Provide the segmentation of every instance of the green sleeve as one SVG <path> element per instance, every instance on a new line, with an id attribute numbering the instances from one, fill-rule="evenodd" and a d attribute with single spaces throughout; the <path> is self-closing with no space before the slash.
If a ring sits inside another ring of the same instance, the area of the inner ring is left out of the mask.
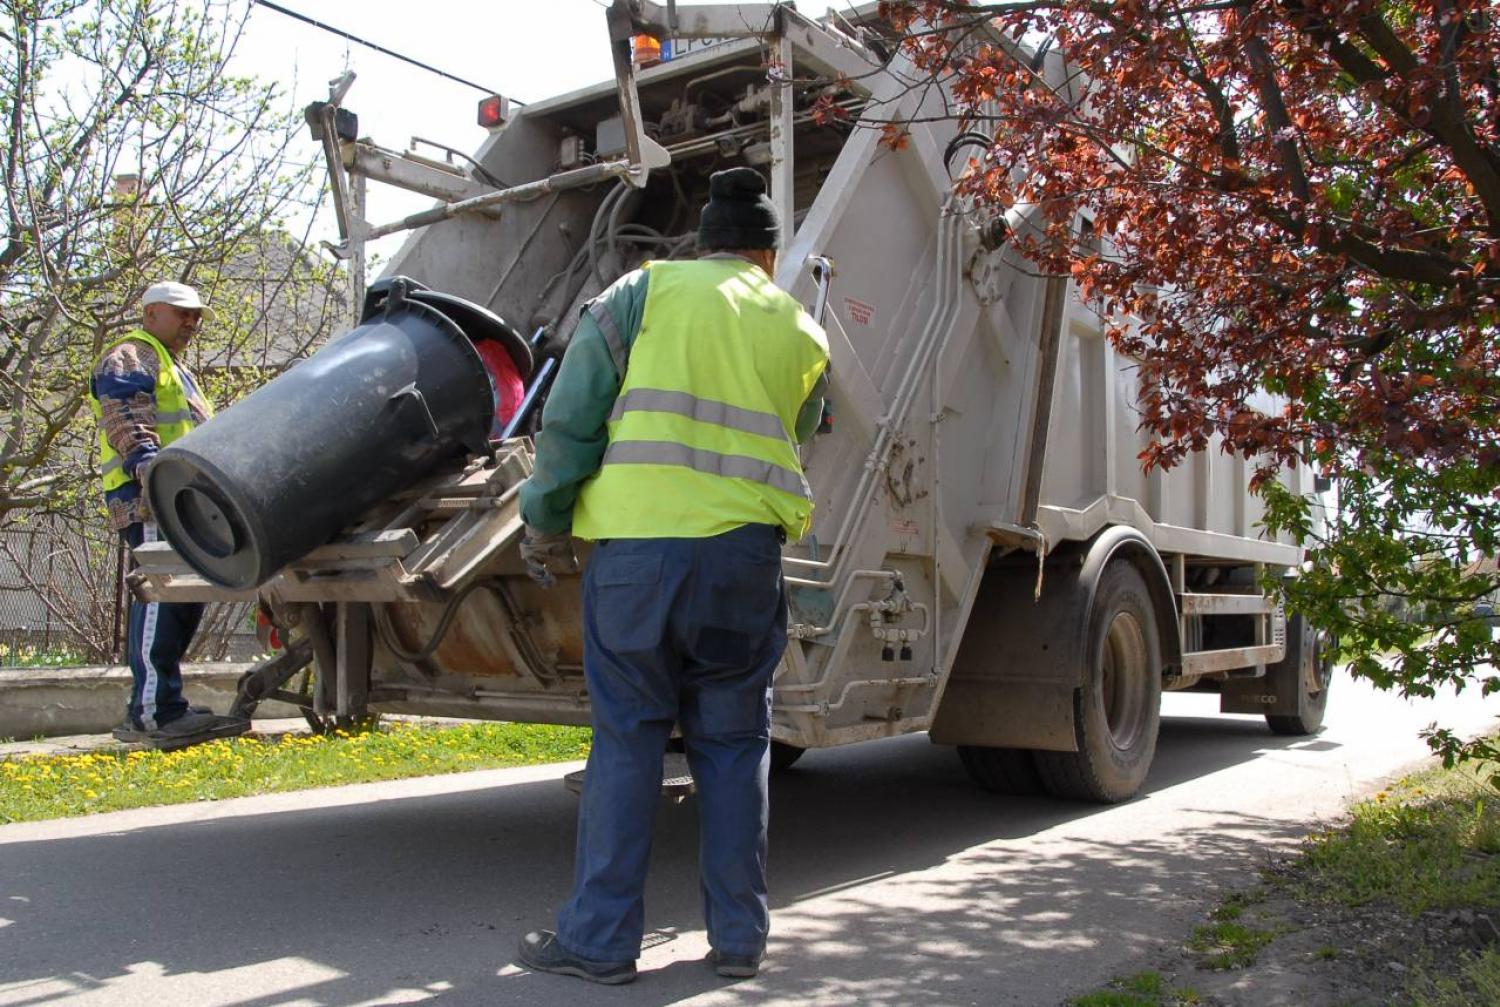
<path id="1" fill-rule="evenodd" d="M 819 377 L 798 415 L 794 433 L 797 444 L 805 444 L 813 437 L 821 423 L 824 404 L 830 382 L 826 368 Z"/>
<path id="2" fill-rule="evenodd" d="M 623 381 L 623 366 L 617 367 L 618 350 L 628 351 L 640 329 L 649 274 L 637 270 L 623 277 L 585 308 L 565 352 L 562 363 L 543 410 L 541 431 L 537 440 L 533 474 L 520 488 L 521 514 L 527 525 L 542 533 L 557 533 L 571 528 L 573 507 L 583 483 L 598 470 L 608 443 L 607 421 Z M 616 345 L 594 317 L 594 310 L 606 311 L 619 338 Z"/>

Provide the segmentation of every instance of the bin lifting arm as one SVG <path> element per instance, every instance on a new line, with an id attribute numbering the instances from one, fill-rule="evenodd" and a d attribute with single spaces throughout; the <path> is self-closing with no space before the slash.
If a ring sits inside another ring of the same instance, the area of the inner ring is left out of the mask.
<path id="1" fill-rule="evenodd" d="M 625 131 L 626 157 L 621 160 L 595 163 L 529 182 L 459 200 L 441 203 L 426 210 L 383 225 L 359 228 L 360 233 L 353 234 L 346 213 L 339 213 L 340 232 L 346 248 L 350 239 L 365 242 L 397 232 L 424 227 L 465 213 L 527 200 L 551 193 L 589 186 L 609 178 L 621 178 L 636 188 L 645 188 L 650 170 L 667 167 L 672 159 L 668 151 L 645 135 L 634 65 L 629 51 L 634 16 L 620 0 L 607 11 L 617 88 Z M 331 170 L 336 162 L 337 141 L 324 132 L 323 139 Z M 341 178 L 335 169 L 333 183 L 336 210 L 343 204 Z"/>

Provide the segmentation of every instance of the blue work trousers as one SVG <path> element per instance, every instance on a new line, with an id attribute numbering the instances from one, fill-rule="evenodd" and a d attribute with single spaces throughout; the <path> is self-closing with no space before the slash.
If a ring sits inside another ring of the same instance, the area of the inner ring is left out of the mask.
<path id="1" fill-rule="evenodd" d="M 201 621 L 205 606 L 198 603 L 144 603 L 131 598 L 127 631 L 127 656 L 133 679 L 127 710 L 128 719 L 136 729 L 154 730 L 187 713 L 188 705 L 182 691 L 181 662 Z M 155 522 L 129 524 L 120 532 L 125 543 L 133 548 L 145 542 L 159 541 Z"/>
<path id="2" fill-rule="evenodd" d="M 598 544 L 583 581 L 584 667 L 592 707 L 593 739 L 580 806 L 573 894 L 558 916 L 558 940 L 571 952 L 596 961 L 626 961 L 638 958 L 644 931 L 644 890 L 666 746 L 674 721 L 680 725 L 697 792 L 700 828 L 699 870 L 705 921 L 710 945 L 725 954 L 754 955 L 764 951 L 769 922 L 766 882 L 770 697 L 772 675 L 786 646 L 787 609 L 781 571 L 780 530 L 769 525 L 748 525 L 711 538 L 615 540 Z"/>

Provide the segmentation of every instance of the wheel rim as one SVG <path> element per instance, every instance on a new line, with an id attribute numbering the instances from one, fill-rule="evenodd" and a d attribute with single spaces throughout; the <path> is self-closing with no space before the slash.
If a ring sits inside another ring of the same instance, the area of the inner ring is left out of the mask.
<path id="1" fill-rule="evenodd" d="M 1138 619 L 1130 612 L 1117 612 L 1111 621 L 1105 639 L 1101 656 L 1102 676 L 1101 698 L 1112 743 L 1120 750 L 1128 750 L 1134 746 L 1145 728 L 1146 698 L 1149 692 L 1150 664 L 1146 636 Z"/>
<path id="2" fill-rule="evenodd" d="M 1303 689 L 1306 694 L 1315 699 L 1326 691 L 1332 676 L 1333 664 L 1328 654 L 1331 641 L 1327 633 L 1320 630 L 1310 632 L 1310 640 L 1312 652 L 1309 666 L 1303 678 Z"/>

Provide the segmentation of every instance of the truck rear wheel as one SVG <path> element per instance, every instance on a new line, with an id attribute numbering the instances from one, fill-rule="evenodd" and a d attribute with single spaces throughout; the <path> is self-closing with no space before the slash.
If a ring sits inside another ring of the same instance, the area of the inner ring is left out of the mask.
<path id="1" fill-rule="evenodd" d="M 1265 714 L 1270 731 L 1279 735 L 1300 736 L 1315 734 L 1321 729 L 1327 707 L 1328 691 L 1332 673 L 1332 663 L 1320 633 L 1299 613 L 1292 615 L 1287 624 L 1286 653 L 1282 661 L 1267 668 L 1265 681 L 1269 691 L 1278 694 L 1293 694 L 1297 696 L 1297 712 L 1293 714 Z"/>
<path id="2" fill-rule="evenodd" d="M 1160 642 L 1151 594 L 1140 572 L 1130 562 L 1116 561 L 1105 570 L 1097 586 L 1087 629 L 1085 681 L 1073 698 L 1077 752 L 1036 751 L 1034 759 L 1047 790 L 1060 797 L 1108 803 L 1121 802 L 1135 795 L 1143 784 L 1151 764 L 1159 730 L 1162 670 Z"/>
<path id="3" fill-rule="evenodd" d="M 1045 789 L 1031 750 L 1024 749 L 958 745 L 958 755 L 969 777 L 981 787 L 996 793 L 1020 796 L 1028 796 L 1043 793 Z"/>

